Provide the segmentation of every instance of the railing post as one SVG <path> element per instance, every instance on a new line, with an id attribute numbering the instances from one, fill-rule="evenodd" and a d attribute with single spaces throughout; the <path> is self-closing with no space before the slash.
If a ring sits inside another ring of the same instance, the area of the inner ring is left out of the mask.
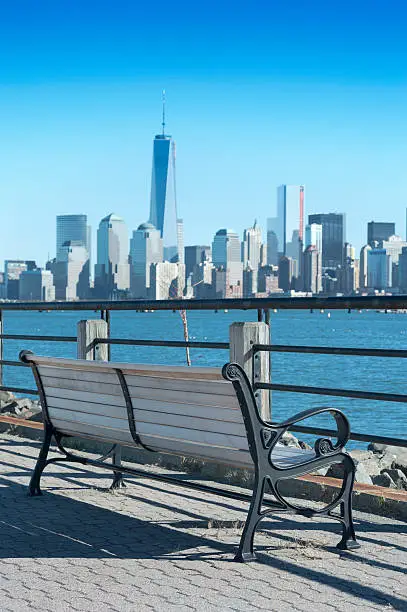
<path id="1" fill-rule="evenodd" d="M 93 345 L 96 338 L 108 338 L 108 325 L 106 321 L 99 319 L 101 320 L 82 320 L 77 323 L 77 358 L 81 359 L 103 361 L 108 361 L 108 345 L 104 344 Z"/>
<path id="2" fill-rule="evenodd" d="M 268 352 L 260 351 L 253 354 L 253 344 L 270 344 L 270 327 L 264 322 L 235 322 L 229 327 L 230 345 L 230 361 L 237 363 L 242 366 L 252 383 L 261 382 L 270 382 L 270 356 Z M 260 390 L 255 393 L 258 406 L 261 415 L 264 420 L 271 420 L 271 395 L 269 391 L 265 390 Z"/>

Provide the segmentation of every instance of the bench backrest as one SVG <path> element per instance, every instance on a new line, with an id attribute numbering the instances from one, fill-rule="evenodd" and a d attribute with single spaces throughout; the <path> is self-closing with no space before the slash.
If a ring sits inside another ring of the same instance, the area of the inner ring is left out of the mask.
<path id="1" fill-rule="evenodd" d="M 27 359 L 37 371 L 47 413 L 52 424 L 60 433 L 120 443 L 124 445 L 134 446 L 135 438 L 129 426 L 129 412 L 133 415 L 135 430 L 141 444 L 153 450 L 185 455 L 245 467 L 253 465 L 248 449 L 248 444 L 242 415 L 233 385 L 222 378 L 220 368 L 191 368 L 172 366 L 151 366 L 38 357 L 28 354 Z"/>

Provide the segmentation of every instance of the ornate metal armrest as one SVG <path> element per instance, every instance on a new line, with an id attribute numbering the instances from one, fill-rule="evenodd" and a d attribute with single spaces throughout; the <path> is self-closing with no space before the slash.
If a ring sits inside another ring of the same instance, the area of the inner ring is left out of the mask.
<path id="1" fill-rule="evenodd" d="M 343 412 L 335 408 L 327 407 L 317 407 L 301 412 L 286 420 L 277 424 L 273 424 L 273 428 L 282 431 L 278 438 L 291 426 L 303 420 L 322 413 L 330 413 L 335 419 L 337 427 L 337 442 L 334 446 L 329 438 L 320 438 L 315 441 L 314 449 L 317 456 L 334 453 L 342 449 L 348 441 L 350 436 L 350 427 L 348 419 Z"/>

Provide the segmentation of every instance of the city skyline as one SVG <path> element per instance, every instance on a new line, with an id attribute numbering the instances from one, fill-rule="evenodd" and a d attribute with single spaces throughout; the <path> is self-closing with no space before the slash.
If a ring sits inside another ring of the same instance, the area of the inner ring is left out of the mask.
<path id="1" fill-rule="evenodd" d="M 404 235 L 405 201 L 404 172 L 407 136 L 404 31 L 402 27 L 407 8 L 398 2 L 391 11 L 363 1 L 356 4 L 342 3 L 340 11 L 322 2 L 305 3 L 294 0 L 287 5 L 258 2 L 253 6 L 237 2 L 232 13 L 221 3 L 205 3 L 198 23 L 186 6 L 171 9 L 161 2 L 139 8 L 125 1 L 118 12 L 106 2 L 80 4 L 75 0 L 66 7 L 39 3 L 20 12 L 12 3 L 6 6 L 2 16 L 0 50 L 6 59 L 1 65 L 0 127 L 2 136 L 0 196 L 6 229 L 0 242 L 0 259 L 34 257 L 44 263 L 51 248 L 36 238 L 39 230 L 48 236 L 53 230 L 53 215 L 86 211 L 91 226 L 95 227 L 102 216 L 115 209 L 133 229 L 148 220 L 151 182 L 151 136 L 157 132 L 161 89 L 167 88 L 169 133 L 176 135 L 179 212 L 185 223 L 185 245 L 205 242 L 215 227 L 228 227 L 232 209 L 234 229 L 241 234 L 247 223 L 248 209 L 264 228 L 274 206 L 275 184 L 306 184 L 308 213 L 344 212 L 348 219 L 348 238 L 358 250 L 365 241 L 365 221 L 390 216 L 396 223 L 398 233 Z M 162 8 L 165 19 L 157 24 L 156 15 Z"/>

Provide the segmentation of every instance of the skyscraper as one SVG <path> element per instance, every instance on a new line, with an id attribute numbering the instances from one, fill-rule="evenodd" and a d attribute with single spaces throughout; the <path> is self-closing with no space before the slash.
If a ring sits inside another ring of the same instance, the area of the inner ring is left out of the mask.
<path id="1" fill-rule="evenodd" d="M 367 243 L 373 247 L 375 242 L 380 242 L 384 240 L 388 240 L 390 236 L 395 235 L 395 223 L 391 222 L 376 222 L 372 221 L 367 224 Z"/>
<path id="2" fill-rule="evenodd" d="M 241 261 L 241 246 L 238 234 L 230 229 L 220 229 L 216 234 L 212 246 L 212 256 L 214 266 L 218 269 L 222 268 L 226 271 L 225 280 L 224 297 L 237 296 L 242 289 L 243 277 L 243 265 Z"/>
<path id="3" fill-rule="evenodd" d="M 304 185 L 280 185 L 277 189 L 277 213 L 278 225 L 277 229 L 278 249 L 280 255 L 284 255 L 300 261 L 301 246 L 303 241 L 304 221 Z"/>
<path id="4" fill-rule="evenodd" d="M 306 225 L 305 234 L 305 247 L 311 246 L 315 246 L 322 257 L 322 225 L 314 223 Z"/>
<path id="5" fill-rule="evenodd" d="M 61 248 L 59 254 L 59 258 L 49 265 L 54 277 L 55 293 L 56 300 L 67 300 L 84 299 L 89 297 L 89 279 L 90 275 L 89 268 L 90 264 L 88 251 L 81 241 L 67 241 Z"/>
<path id="6" fill-rule="evenodd" d="M 151 224 L 143 222 L 133 234 L 130 243 L 130 286 L 132 296 L 136 298 L 146 298 L 150 297 L 150 290 L 151 284 L 150 280 L 151 270 L 151 264 L 163 262 L 163 242 L 159 231 Z"/>
<path id="7" fill-rule="evenodd" d="M 175 260 L 177 254 L 180 250 L 178 243 L 180 233 L 177 224 L 176 176 L 175 169 L 176 154 L 175 151 L 175 143 L 170 135 L 165 134 L 165 98 L 163 94 L 162 133 L 155 136 L 153 147 L 152 175 L 150 205 L 150 216 L 149 221 L 160 233 L 163 240 L 165 252 L 168 254 L 170 259 Z"/>
<path id="8" fill-rule="evenodd" d="M 98 297 L 111 297 L 118 290 L 127 290 L 129 287 L 129 267 L 128 258 L 129 254 L 128 237 L 127 229 L 123 219 L 114 214 L 111 214 L 101 220 L 97 234 L 97 263 L 95 267 L 95 291 Z"/>
<path id="9" fill-rule="evenodd" d="M 322 267 L 325 269 L 335 269 L 343 263 L 343 250 L 346 239 L 345 234 L 345 215 L 341 213 L 329 213 L 327 214 L 313 214 L 309 215 L 308 220 L 309 224 L 317 224 L 322 225 Z"/>
<path id="10" fill-rule="evenodd" d="M 58 215 L 56 218 L 56 256 L 58 261 L 63 245 L 67 242 L 74 241 L 78 244 L 79 243 L 87 249 L 89 254 L 90 248 L 90 228 L 87 224 L 87 216 L 84 214 L 74 214 L 72 215 Z"/>
<path id="11" fill-rule="evenodd" d="M 392 286 L 392 268 L 391 257 L 386 252 L 385 248 L 373 248 L 367 252 L 368 284 L 369 288 L 379 290 L 385 290 Z"/>

